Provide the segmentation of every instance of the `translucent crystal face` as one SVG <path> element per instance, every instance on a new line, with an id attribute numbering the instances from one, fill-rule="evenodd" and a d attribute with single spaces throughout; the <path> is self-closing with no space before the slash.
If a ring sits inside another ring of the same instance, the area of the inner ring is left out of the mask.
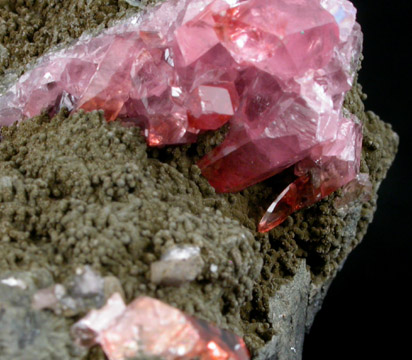
<path id="1" fill-rule="evenodd" d="M 51 115 L 64 106 L 73 111 L 80 109 L 88 111 L 102 109 L 108 121 L 117 119 L 140 126 L 150 147 L 194 142 L 200 132 L 217 129 L 227 123 L 231 125 L 225 141 L 197 163 L 203 174 L 218 192 L 239 191 L 295 165 L 296 181 L 285 189 L 262 219 L 259 230 L 266 231 L 282 222 L 291 212 L 313 203 L 356 178 L 359 168 L 362 132 L 356 118 L 342 115 L 343 96 L 351 87 L 361 51 L 362 37 L 359 25 L 355 22 L 356 10 L 348 0 L 173 0 L 149 10 L 139 18 L 132 18 L 107 30 L 96 38 L 83 38 L 69 48 L 42 58 L 38 66 L 24 75 L 0 100 L 0 125 L 5 126 L 48 110 Z"/>
<path id="2" fill-rule="evenodd" d="M 223 360 L 221 359 L 244 360 L 249 359 L 249 354 L 242 339 L 237 336 L 202 321 L 189 316 L 177 309 L 158 300 L 148 297 L 139 297 L 126 307 L 119 294 L 114 294 L 103 308 L 91 311 L 88 315 L 72 326 L 72 332 L 76 340 L 77 344 L 89 347 L 97 343 L 101 345 L 109 360 L 123 360 L 143 354 L 169 360 L 178 359 Z"/>

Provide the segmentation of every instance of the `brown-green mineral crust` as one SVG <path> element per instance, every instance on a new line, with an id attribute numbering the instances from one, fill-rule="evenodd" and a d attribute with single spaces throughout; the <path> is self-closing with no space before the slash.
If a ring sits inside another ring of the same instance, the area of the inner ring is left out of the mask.
<path id="1" fill-rule="evenodd" d="M 286 222 L 265 235 L 256 232 L 257 221 L 289 176 L 284 174 L 235 194 L 216 194 L 195 165 L 196 161 L 223 139 L 225 130 L 204 135 L 197 144 L 159 149 L 148 149 L 138 129 L 105 122 L 100 112 L 70 114 L 63 111 L 52 119 L 41 116 L 1 130 L 0 155 L 0 274 L 46 269 L 57 283 L 69 278 L 78 266 L 88 264 L 104 276 L 113 275 L 121 281 L 128 301 L 139 295 L 154 296 L 189 313 L 243 336 L 252 354 L 258 358 L 300 359 L 304 333 L 308 331 L 330 283 L 349 253 L 362 239 L 376 207 L 377 190 L 395 156 L 398 143 L 398 136 L 372 112 L 365 112 L 361 87 L 357 83 L 346 97 L 345 107 L 362 121 L 364 134 L 361 170 L 370 174 L 375 194 L 367 204 L 352 204 L 345 212 L 334 207 L 334 199 L 342 195 L 339 191 L 323 201 L 288 218 Z M 121 0 L 66 1 L 50 0 L 0 0 L 0 92 L 2 81 L 22 73 L 25 66 L 56 45 L 66 44 L 86 31 L 92 31 L 137 10 Z M 150 264 L 158 260 L 167 249 L 182 244 L 200 246 L 204 267 L 196 280 L 177 287 L 155 285 L 150 282 Z M 0 315 L 0 349 L 1 359 L 14 359 L 6 351 L 10 331 L 3 329 L 14 325 Z M 89 360 L 102 358 L 102 352 L 95 349 L 88 355 Z M 28 344 L 24 359 L 38 359 Z M 12 306 L 0 296 L 0 307 L 13 311 Z M 51 360 L 54 344 L 42 347 Z M 60 326 L 63 320 L 53 317 L 49 326 Z M 15 316 L 20 319 L 25 314 L 20 307 Z M 67 326 L 67 336 L 69 326 L 75 319 L 64 319 Z"/>

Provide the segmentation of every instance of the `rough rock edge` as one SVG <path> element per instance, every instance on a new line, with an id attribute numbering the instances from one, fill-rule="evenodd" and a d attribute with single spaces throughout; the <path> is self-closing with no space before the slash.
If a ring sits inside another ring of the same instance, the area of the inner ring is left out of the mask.
<path id="1" fill-rule="evenodd" d="M 374 190 L 373 198 L 366 204 L 354 204 L 347 209 L 346 213 L 341 215 L 345 217 L 346 226 L 342 230 L 342 242 L 347 244 L 344 254 L 334 270 L 330 272 L 328 276 L 317 276 L 310 272 L 304 259 L 300 260 L 300 265 L 291 282 L 280 287 L 275 296 L 270 298 L 270 316 L 273 326 L 277 333 L 258 353 L 255 359 L 298 360 L 302 358 L 304 334 L 309 332 L 317 313 L 321 308 L 323 301 L 332 282 L 338 272 L 343 266 L 348 255 L 361 241 L 367 230 L 377 206 L 378 190 L 390 167 L 395 157 L 399 143 L 399 136 L 393 132 L 390 125 L 381 121 L 377 115 L 370 111 L 365 112 L 362 100 L 367 99 L 359 84 L 355 83 L 354 87 L 347 95 L 344 106 L 361 120 L 363 124 L 363 147 L 361 165 L 361 170 L 370 174 Z M 373 166 L 374 151 L 381 150 L 378 166 Z M 374 167 L 375 172 L 369 170 Z"/>

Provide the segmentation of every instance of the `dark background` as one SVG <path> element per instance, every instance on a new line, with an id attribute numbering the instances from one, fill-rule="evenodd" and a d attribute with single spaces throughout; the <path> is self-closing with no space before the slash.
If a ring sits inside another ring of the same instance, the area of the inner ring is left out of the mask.
<path id="1" fill-rule="evenodd" d="M 364 59 L 359 80 L 368 96 L 365 104 L 368 110 L 372 110 L 387 122 L 391 123 L 394 129 L 400 136 L 400 148 L 395 161 L 379 191 L 378 210 L 364 240 L 352 253 L 331 287 L 322 309 L 317 316 L 310 334 L 306 338 L 304 347 L 303 360 L 372 359 L 412 359 L 411 298 L 409 294 L 412 286 L 412 220 L 410 208 L 412 204 L 411 190 L 411 141 L 412 133 L 410 107 L 412 100 L 411 82 L 412 12 L 410 1 L 402 0 L 382 1 L 364 0 L 352 1 L 358 9 L 358 19 L 364 31 Z"/>

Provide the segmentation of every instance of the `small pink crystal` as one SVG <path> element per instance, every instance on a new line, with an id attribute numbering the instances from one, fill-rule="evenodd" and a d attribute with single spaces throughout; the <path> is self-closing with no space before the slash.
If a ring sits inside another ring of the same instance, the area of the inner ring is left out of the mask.
<path id="1" fill-rule="evenodd" d="M 89 266 L 76 268 L 76 274 L 72 277 L 67 279 L 64 284 L 55 284 L 49 287 L 41 289 L 34 293 L 32 300 L 32 307 L 35 309 L 49 309 L 59 315 L 68 316 L 78 315 L 91 307 L 100 306 L 104 303 L 105 291 L 105 283 L 107 278 L 103 278 Z"/>
<path id="2" fill-rule="evenodd" d="M 72 331 L 78 344 L 84 346 L 91 346 L 96 343 L 101 345 L 109 360 L 121 360 L 135 356 L 141 353 L 152 356 L 158 356 L 168 360 L 179 359 L 230 360 L 244 360 L 249 359 L 249 354 L 242 339 L 224 330 L 219 329 L 202 321 L 186 315 L 181 311 L 153 298 L 147 297 L 139 297 L 126 307 L 118 294 L 114 294 L 102 309 L 92 311 L 73 326 Z"/>
<path id="3" fill-rule="evenodd" d="M 34 294 L 32 303 L 32 307 L 37 310 L 46 309 L 50 309 L 58 311 L 60 303 L 59 302 L 63 297 L 66 293 L 66 289 L 61 284 L 57 284 L 50 287 L 39 290 Z"/>
<path id="4" fill-rule="evenodd" d="M 188 245 L 174 246 L 164 253 L 159 261 L 152 262 L 150 266 L 151 282 L 155 284 L 160 284 L 170 286 L 178 286 L 186 282 L 189 282 L 195 280 L 197 276 L 201 273 L 204 265 L 204 262 L 200 254 L 200 249 L 198 246 Z"/>
<path id="5" fill-rule="evenodd" d="M 119 293 L 115 293 L 108 299 L 106 304 L 100 310 L 93 310 L 88 313 L 88 315 L 72 326 L 72 333 L 74 334 L 76 342 L 79 346 L 89 347 L 94 345 L 99 342 L 99 337 L 101 332 L 106 329 L 119 317 L 123 314 L 126 308 L 122 297 Z"/>
<path id="6" fill-rule="evenodd" d="M 368 174 L 363 173 L 359 173 L 356 178 L 351 181 L 345 185 L 342 189 L 342 196 L 335 199 L 333 205 L 338 210 L 347 210 L 348 206 L 358 202 L 358 203 L 362 203 L 366 202 L 370 200 L 372 196 L 372 192 L 373 188 L 369 178 Z"/>
<path id="7" fill-rule="evenodd" d="M 266 231 L 281 223 L 293 211 L 310 205 L 354 179 L 359 172 L 361 130 L 355 118 L 341 114 L 344 94 L 351 88 L 358 65 L 362 44 L 362 33 L 355 19 L 357 9 L 347 0 L 171 0 L 147 11 L 143 16 L 133 17 L 105 31 L 95 38 L 85 37 L 69 48 L 43 57 L 35 68 L 25 74 L 0 100 L 0 126 L 7 126 L 47 110 L 52 116 L 62 107 L 90 111 L 102 108 L 108 121 L 119 119 L 126 123 L 141 126 L 150 147 L 194 142 L 200 132 L 217 129 L 227 123 L 231 126 L 223 143 L 199 161 L 198 166 L 217 192 L 232 192 L 244 189 L 295 165 L 298 178 L 276 200 L 262 220 L 259 230 Z"/>

